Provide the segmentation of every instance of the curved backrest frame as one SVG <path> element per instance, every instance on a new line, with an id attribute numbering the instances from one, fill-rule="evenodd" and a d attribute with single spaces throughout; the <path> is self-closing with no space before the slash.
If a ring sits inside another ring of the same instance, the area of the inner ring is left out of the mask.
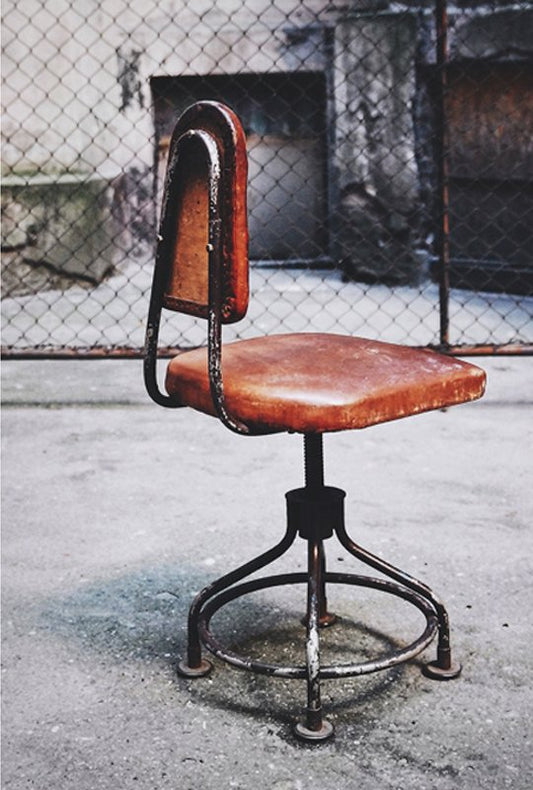
<path id="1" fill-rule="evenodd" d="M 158 386 L 156 369 L 160 321 L 163 308 L 186 313 L 208 319 L 208 364 L 211 392 L 218 415 L 226 426 L 239 433 L 249 433 L 248 428 L 232 418 L 227 411 L 224 398 L 221 367 L 221 324 L 238 321 L 246 313 L 249 295 L 248 274 L 248 237 L 246 207 L 247 167 L 246 144 L 243 130 L 237 117 L 228 107 L 216 102 L 200 102 L 188 109 L 179 119 L 171 140 L 145 343 L 144 377 L 147 391 L 154 401 L 163 406 L 176 407 L 183 405 L 175 398 L 162 393 Z"/>

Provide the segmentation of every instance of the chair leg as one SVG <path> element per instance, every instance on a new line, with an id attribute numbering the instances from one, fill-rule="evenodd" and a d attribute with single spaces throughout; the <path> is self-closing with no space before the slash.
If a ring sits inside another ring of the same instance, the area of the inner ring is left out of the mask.
<path id="1" fill-rule="evenodd" d="M 328 611 L 325 578 L 326 574 L 325 553 L 323 541 L 319 541 L 319 548 L 320 576 L 320 586 L 318 592 L 318 625 L 321 629 L 336 624 L 338 617 L 333 613 Z"/>
<path id="2" fill-rule="evenodd" d="M 437 660 L 424 666 L 423 671 L 426 676 L 435 679 L 446 680 L 458 677 L 462 669 L 461 664 L 453 661 L 451 652 L 449 619 L 446 608 L 442 602 L 428 586 L 356 544 L 347 534 L 343 525 L 336 529 L 337 537 L 347 551 L 361 561 L 417 593 L 430 603 L 433 607 L 437 616 L 438 628 Z"/>
<path id="3" fill-rule="evenodd" d="M 324 488 L 323 434 L 305 434 L 304 439 L 304 461 L 305 487 L 309 490 L 318 491 Z M 319 593 L 319 608 L 318 623 L 321 628 L 333 625 L 337 619 L 336 615 L 328 612 L 327 605 L 325 583 L 325 555 L 322 541 L 320 541 L 319 547 L 321 570 L 321 583 Z M 307 622 L 305 617 L 303 623 Z"/>
<path id="4" fill-rule="evenodd" d="M 215 581 L 206 587 L 195 597 L 189 611 L 188 624 L 188 642 L 187 659 L 178 663 L 178 674 L 187 677 L 201 677 L 206 675 L 212 670 L 212 662 L 202 658 L 202 650 L 199 625 L 204 605 L 213 597 L 260 569 L 273 562 L 289 549 L 296 537 L 296 530 L 289 525 L 284 536 L 281 541 L 269 550 Z"/>
<path id="5" fill-rule="evenodd" d="M 319 546 L 321 574 L 321 580 L 320 587 L 318 591 L 318 625 L 320 629 L 332 626 L 337 622 L 338 618 L 336 614 L 328 610 L 326 591 L 326 571 L 325 552 L 323 542 L 321 540 Z M 302 617 L 301 621 L 304 626 L 307 626 L 308 618 L 307 613 Z"/>
<path id="6" fill-rule="evenodd" d="M 431 679 L 442 680 L 446 680 L 453 679 L 459 676 L 462 670 L 462 665 L 458 662 L 453 662 L 450 641 L 450 635 L 449 620 L 447 612 L 443 604 L 439 601 L 439 606 L 435 605 L 438 621 L 438 629 L 437 660 L 424 665 L 423 670 L 424 675 Z"/>
<path id="7" fill-rule="evenodd" d="M 309 741 L 316 741 L 325 740 L 332 736 L 334 732 L 333 725 L 322 716 L 322 711 L 320 685 L 320 638 L 319 634 L 321 605 L 325 605 L 324 590 L 324 555 L 323 544 L 321 540 L 309 540 L 308 545 L 308 586 L 306 619 L 307 625 L 306 652 L 307 682 L 307 708 L 304 722 L 298 722 L 295 726 L 295 734 L 301 739 Z"/>

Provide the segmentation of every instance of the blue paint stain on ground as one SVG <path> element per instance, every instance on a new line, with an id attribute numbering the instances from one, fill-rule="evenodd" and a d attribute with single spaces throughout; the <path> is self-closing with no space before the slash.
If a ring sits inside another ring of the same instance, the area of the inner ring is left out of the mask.
<path id="1" fill-rule="evenodd" d="M 178 659 L 186 654 L 188 609 L 195 594 L 211 581 L 204 568 L 184 565 L 162 565 L 80 585 L 67 594 L 51 597 L 38 604 L 36 619 L 40 628 L 86 654 L 101 657 L 105 663 L 143 663 L 159 673 L 161 666 L 174 667 Z M 241 654 L 281 664 L 302 665 L 305 661 L 305 631 L 298 606 L 274 605 L 268 590 L 264 599 L 253 595 L 233 602 L 214 618 L 215 631 L 223 644 Z M 233 670 L 217 660 L 213 683 L 179 680 L 181 687 L 185 684 L 191 697 L 219 707 L 258 717 L 274 715 L 279 722 L 290 722 L 303 703 L 305 696 L 305 681 L 287 681 Z M 396 694 L 400 697 L 409 690 L 392 682 L 404 671 L 399 668 L 386 673 L 323 684 L 327 705 L 337 718 L 349 721 L 355 713 L 367 723 L 375 718 L 375 709 Z M 368 658 L 373 649 L 389 649 L 393 646 L 384 635 L 343 618 L 342 626 L 326 630 L 323 641 L 329 641 L 329 657 L 334 663 L 354 660 L 351 650 L 354 646 Z"/>
<path id="2" fill-rule="evenodd" d="M 39 625 L 62 638 L 76 641 L 83 649 L 106 653 L 118 660 L 146 660 L 167 659 L 183 654 L 186 648 L 188 611 L 195 594 L 212 580 L 203 568 L 199 570 L 188 566 L 165 565 L 81 585 L 68 594 L 46 599 L 40 607 Z M 217 616 L 217 626 L 222 638 L 231 639 L 238 621 L 238 630 L 248 634 L 271 626 L 269 612 L 252 600 L 240 600 L 228 607 L 228 611 Z"/>
<path id="3" fill-rule="evenodd" d="M 47 599 L 41 609 L 40 622 L 41 626 L 64 638 L 78 642 L 83 648 L 105 653 L 119 659 L 158 659 L 183 650 L 186 640 L 187 611 L 194 594 L 205 582 L 188 569 L 163 566 L 149 570 L 144 569 L 118 577 L 85 584 L 66 595 Z"/>

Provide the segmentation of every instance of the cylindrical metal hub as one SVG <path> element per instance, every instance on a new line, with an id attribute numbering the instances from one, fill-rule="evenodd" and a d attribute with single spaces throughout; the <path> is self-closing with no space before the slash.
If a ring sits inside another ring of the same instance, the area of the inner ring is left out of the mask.
<path id="1" fill-rule="evenodd" d="M 321 540 L 331 537 L 333 532 L 344 525 L 344 501 L 346 494 L 342 489 L 326 486 L 322 486 L 317 488 L 303 487 L 286 492 L 288 527 L 296 529 L 301 537 L 308 540 Z"/>

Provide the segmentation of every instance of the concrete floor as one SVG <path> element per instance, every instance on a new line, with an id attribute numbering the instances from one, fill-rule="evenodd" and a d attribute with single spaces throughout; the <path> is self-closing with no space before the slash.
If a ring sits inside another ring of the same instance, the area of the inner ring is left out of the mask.
<path id="1" fill-rule="evenodd" d="M 232 435 L 214 420 L 185 410 L 168 411 L 151 404 L 143 393 L 139 361 L 3 362 L 3 788 L 99 790 L 208 790 L 234 788 L 241 790 L 524 790 L 533 786 L 531 743 L 531 636 L 533 365 L 531 358 L 480 359 L 490 378 L 483 401 L 364 430 L 325 437 L 327 483 L 347 489 L 347 527 L 355 540 L 427 582 L 446 600 L 452 621 L 455 650 L 464 667 L 461 678 L 443 684 L 421 675 L 418 660 L 386 673 L 324 684 L 322 702 L 337 731 L 333 741 L 312 748 L 294 741 L 291 726 L 305 703 L 304 683 L 254 677 L 219 664 L 211 677 L 190 682 L 176 678 L 175 661 L 184 652 L 186 613 L 192 594 L 207 582 L 278 541 L 284 530 L 284 491 L 302 484 L 300 440 L 289 435 L 249 439 Z M 330 592 L 330 605 L 343 616 L 342 623 L 324 634 L 325 648 L 339 660 L 370 654 L 419 632 L 420 617 L 385 595 L 341 587 Z M 219 636 L 243 652 L 265 648 L 270 658 L 300 652 L 303 629 L 299 622 L 303 590 L 264 591 L 236 602 L 215 622 Z M 331 541 L 329 567 L 360 573 L 360 566 Z M 282 571 L 306 566 L 302 541 L 277 565 Z"/>

